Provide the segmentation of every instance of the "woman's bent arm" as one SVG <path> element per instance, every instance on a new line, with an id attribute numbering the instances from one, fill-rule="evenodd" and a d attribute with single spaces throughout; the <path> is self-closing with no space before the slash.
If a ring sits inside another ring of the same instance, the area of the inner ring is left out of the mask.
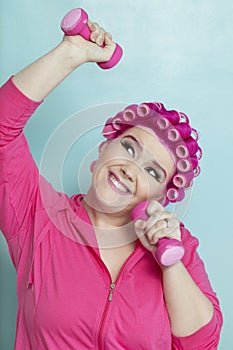
<path id="1" fill-rule="evenodd" d="M 70 37 L 65 36 L 60 44 L 49 52 L 22 70 L 13 77 L 13 82 L 26 96 L 35 101 L 41 101 L 72 72 L 82 64 L 86 62 L 101 62 L 108 61 L 112 55 L 116 44 L 111 39 L 111 35 L 107 33 L 96 24 L 88 23 L 93 36 L 93 40 L 89 42 L 84 39 L 79 35 Z M 100 47 L 103 43 L 106 44 L 104 48 Z"/>
<path id="2" fill-rule="evenodd" d="M 61 43 L 51 51 L 28 66 L 14 76 L 13 79 L 14 84 L 27 96 L 31 99 L 35 101 L 41 101 L 61 82 L 75 69 L 72 64 L 72 60 L 68 53 L 69 52 L 66 48 L 66 43 Z M 80 57 L 80 61 L 77 63 L 77 67 L 83 63 L 82 57 Z"/>

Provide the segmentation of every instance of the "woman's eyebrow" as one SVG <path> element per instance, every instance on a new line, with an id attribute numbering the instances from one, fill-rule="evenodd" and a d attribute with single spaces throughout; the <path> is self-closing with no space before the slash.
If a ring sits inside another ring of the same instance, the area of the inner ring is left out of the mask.
<path id="1" fill-rule="evenodd" d="M 130 135 L 125 135 L 125 138 L 129 138 L 133 140 L 135 143 L 136 141 L 138 148 L 139 146 L 140 151 L 144 150 L 143 149 L 142 145 L 141 144 L 134 136 Z"/>
<path id="2" fill-rule="evenodd" d="M 153 162 L 153 165 L 154 163 L 156 167 L 160 169 L 159 170 L 163 173 L 164 179 L 165 180 L 167 176 L 167 174 L 164 168 L 155 160 L 151 161 Z"/>
<path id="3" fill-rule="evenodd" d="M 143 147 L 141 143 L 132 135 L 125 135 L 125 138 L 129 138 L 133 140 L 135 143 L 136 141 L 136 143 L 140 150 L 141 152 L 143 149 Z M 154 165 L 158 168 L 159 168 L 159 170 L 163 172 L 164 178 L 165 180 L 167 176 L 167 174 L 164 168 L 155 160 L 152 161 Z"/>

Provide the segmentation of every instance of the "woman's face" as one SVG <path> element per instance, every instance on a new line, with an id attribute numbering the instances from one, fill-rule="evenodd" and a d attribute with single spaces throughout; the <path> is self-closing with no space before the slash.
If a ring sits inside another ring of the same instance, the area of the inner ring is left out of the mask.
<path id="1" fill-rule="evenodd" d="M 95 203 L 99 203 L 99 208 L 108 212 L 118 212 L 122 210 L 131 210 L 137 204 L 142 201 L 153 198 L 159 201 L 163 199 L 166 192 L 166 187 L 175 170 L 175 165 L 172 156 L 166 147 L 160 142 L 158 138 L 150 129 L 142 127 L 134 127 L 124 133 L 118 138 L 105 142 L 101 148 L 99 157 L 96 163 L 93 174 L 92 185 L 92 189 L 95 193 Z"/>

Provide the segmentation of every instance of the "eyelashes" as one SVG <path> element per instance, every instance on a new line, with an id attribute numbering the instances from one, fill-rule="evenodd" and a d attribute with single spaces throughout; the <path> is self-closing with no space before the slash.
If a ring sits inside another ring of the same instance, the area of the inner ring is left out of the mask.
<path id="1" fill-rule="evenodd" d="M 155 170 L 155 169 L 151 167 L 147 167 L 146 170 L 147 172 L 159 182 L 162 182 L 162 178 L 159 172 Z"/>
<path id="2" fill-rule="evenodd" d="M 133 157 L 135 156 L 135 152 L 134 148 L 129 141 L 123 140 L 121 140 L 121 143 L 122 145 L 131 156 Z"/>
<path id="3" fill-rule="evenodd" d="M 133 145 L 127 140 L 121 140 L 120 142 L 121 144 L 130 156 L 134 158 L 136 153 Z M 162 177 L 161 175 L 155 168 L 151 167 L 146 167 L 145 169 L 148 173 L 150 175 L 154 178 L 159 182 L 162 182 Z"/>

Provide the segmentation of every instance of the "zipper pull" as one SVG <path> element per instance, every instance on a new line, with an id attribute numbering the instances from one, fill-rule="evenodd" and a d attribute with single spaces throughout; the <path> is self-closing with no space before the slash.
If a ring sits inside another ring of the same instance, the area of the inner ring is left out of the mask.
<path id="1" fill-rule="evenodd" d="M 110 291 L 108 299 L 110 301 L 112 301 L 113 295 L 113 291 L 115 287 L 115 283 L 111 283 L 110 286 Z"/>

